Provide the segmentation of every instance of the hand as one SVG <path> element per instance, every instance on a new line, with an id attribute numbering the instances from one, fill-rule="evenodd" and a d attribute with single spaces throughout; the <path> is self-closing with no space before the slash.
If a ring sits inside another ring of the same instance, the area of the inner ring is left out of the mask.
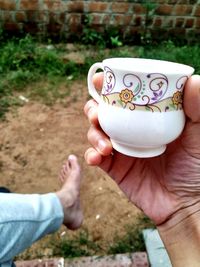
<path id="1" fill-rule="evenodd" d="M 88 139 L 92 146 L 85 153 L 86 162 L 90 165 L 98 166 L 108 173 L 115 181 L 130 200 L 150 218 L 154 221 L 156 225 L 161 225 L 176 214 L 180 214 L 178 217 L 180 221 L 184 216 L 188 216 L 188 211 L 183 215 L 183 211 L 193 207 L 192 212 L 194 212 L 194 207 L 200 200 L 200 106 L 200 76 L 194 75 L 187 81 L 184 92 L 184 109 L 187 116 L 187 119 L 184 131 L 180 137 L 168 146 L 164 154 L 160 156 L 146 159 L 130 157 L 113 150 L 111 143 L 108 137 L 104 134 L 99 125 L 97 115 L 97 108 L 98 104 L 93 100 L 89 100 L 86 104 L 84 110 L 91 124 L 88 134 Z M 96 87 L 100 89 L 102 85 L 102 74 L 99 73 L 94 76 L 94 83 Z"/>

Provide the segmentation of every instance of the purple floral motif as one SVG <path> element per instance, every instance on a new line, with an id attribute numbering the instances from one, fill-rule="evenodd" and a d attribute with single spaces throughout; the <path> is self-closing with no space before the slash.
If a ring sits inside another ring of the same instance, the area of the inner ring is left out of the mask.
<path id="1" fill-rule="evenodd" d="M 114 88 L 116 81 L 116 79 L 114 73 L 109 67 L 105 66 L 104 69 L 104 94 L 110 94 L 111 92 Z"/>
<path id="2" fill-rule="evenodd" d="M 108 93 L 112 91 L 112 84 L 106 84 L 107 86 L 107 88 L 105 88 L 106 93 Z"/>
<path id="3" fill-rule="evenodd" d="M 151 98 L 151 99 L 156 101 L 157 100 L 162 96 L 162 89 L 159 93 L 155 92 L 153 92 L 154 97 Z"/>
<path id="4" fill-rule="evenodd" d="M 147 79 L 148 77 L 150 79 L 149 83 L 149 87 L 150 91 L 149 94 L 150 100 L 149 104 L 154 104 L 161 100 L 167 91 L 168 87 L 168 78 L 164 74 L 158 73 L 151 73 L 147 75 Z"/>

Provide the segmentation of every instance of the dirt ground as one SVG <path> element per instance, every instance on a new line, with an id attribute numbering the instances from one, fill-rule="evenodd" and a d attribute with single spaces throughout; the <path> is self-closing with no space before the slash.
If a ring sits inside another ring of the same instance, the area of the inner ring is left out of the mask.
<path id="1" fill-rule="evenodd" d="M 57 104 L 51 106 L 47 106 L 38 102 L 29 101 L 14 111 L 8 113 L 6 121 L 0 123 L 0 185 L 8 187 L 14 192 L 21 193 L 45 193 L 59 189 L 58 174 L 63 162 L 68 155 L 72 153 L 76 154 L 82 167 L 84 177 L 81 192 L 81 199 L 85 218 L 83 224 L 82 229 L 87 229 L 94 240 L 101 240 L 106 243 L 113 239 L 116 232 L 122 232 L 126 224 L 132 224 L 136 218 L 139 211 L 126 198 L 111 179 L 102 171 L 96 167 L 87 166 L 84 160 L 84 152 L 89 146 L 87 139 L 87 132 L 89 124 L 83 112 L 83 107 L 88 98 L 87 89 L 85 82 L 77 82 L 72 85 L 76 93 L 76 101 L 72 101 L 72 98 L 68 97 L 65 105 Z M 40 244 L 43 244 L 39 242 L 32 249 L 40 250 L 40 255 L 47 253 L 46 248 L 41 252 Z M 58 233 L 67 234 L 72 234 L 68 230 L 61 228 Z"/>

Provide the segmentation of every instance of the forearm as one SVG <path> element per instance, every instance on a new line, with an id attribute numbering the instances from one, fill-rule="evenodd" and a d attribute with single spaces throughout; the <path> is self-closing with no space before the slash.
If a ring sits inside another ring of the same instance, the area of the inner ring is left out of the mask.
<path id="1" fill-rule="evenodd" d="M 188 208 L 184 209 L 171 217 L 168 221 L 158 227 L 158 230 L 162 239 L 164 243 L 169 256 L 173 267 L 200 267 L 200 207 L 198 203 Z"/>

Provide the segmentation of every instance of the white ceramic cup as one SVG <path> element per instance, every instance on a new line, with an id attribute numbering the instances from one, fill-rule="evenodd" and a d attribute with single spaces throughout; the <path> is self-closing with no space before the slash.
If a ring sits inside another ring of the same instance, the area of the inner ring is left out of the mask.
<path id="1" fill-rule="evenodd" d="M 185 117 L 182 105 L 182 94 L 185 83 L 189 77 L 193 74 L 194 70 L 192 67 L 177 63 L 166 61 L 136 58 L 110 58 L 92 65 L 88 73 L 88 84 L 89 94 L 99 103 L 98 108 L 98 117 L 100 125 L 105 133 L 110 137 L 114 149 L 126 155 L 138 157 L 153 157 L 161 154 L 166 150 L 166 145 L 176 139 L 182 133 L 185 123 Z M 93 84 L 93 76 L 98 69 L 102 69 L 104 73 L 103 87 L 101 93 L 98 93 Z"/>

